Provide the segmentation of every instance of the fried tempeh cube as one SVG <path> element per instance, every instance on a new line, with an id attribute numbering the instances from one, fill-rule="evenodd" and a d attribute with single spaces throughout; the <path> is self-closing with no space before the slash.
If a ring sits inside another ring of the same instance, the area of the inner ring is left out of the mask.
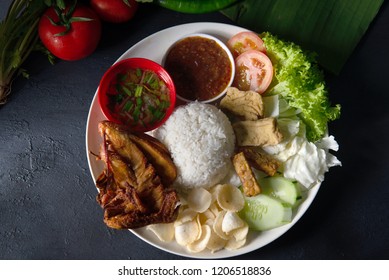
<path id="1" fill-rule="evenodd" d="M 240 147 L 239 146 L 238 151 L 243 152 L 249 163 L 255 168 L 262 171 L 268 175 L 270 176 L 274 176 L 278 169 L 280 165 L 280 162 L 271 156 L 260 150 L 259 148 L 255 147 Z"/>
<path id="2" fill-rule="evenodd" d="M 243 189 L 243 191 L 246 196 L 254 196 L 260 193 L 261 189 L 249 164 L 243 152 L 238 152 L 240 153 L 235 154 L 232 160 L 235 170 L 237 173 L 241 181 Z"/>

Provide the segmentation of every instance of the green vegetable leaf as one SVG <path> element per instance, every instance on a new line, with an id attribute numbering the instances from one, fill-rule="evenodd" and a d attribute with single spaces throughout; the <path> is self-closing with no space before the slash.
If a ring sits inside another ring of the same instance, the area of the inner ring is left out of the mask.
<path id="1" fill-rule="evenodd" d="M 120 92 L 123 92 L 127 95 L 131 97 L 133 94 L 130 89 L 129 89 L 125 86 L 118 85 L 120 86 Z"/>
<path id="2" fill-rule="evenodd" d="M 10 5 L 5 18 L 0 23 L 0 105 L 5 103 L 11 90 L 10 84 L 15 77 L 19 74 L 26 75 L 26 71 L 20 71 L 20 67 L 34 49 L 39 39 L 37 31 L 40 17 L 43 12 L 47 7 L 43 1 L 17 0 L 13 0 Z"/>
<path id="3" fill-rule="evenodd" d="M 31 76 L 29 74 L 25 69 L 21 68 L 19 70 L 20 75 L 21 75 L 25 78 L 27 79 Z"/>
<path id="4" fill-rule="evenodd" d="M 16 53 L 13 53 L 10 63 L 13 68 L 18 68 L 20 66 L 22 61 L 21 56 L 19 52 L 14 52 Z"/>
<path id="5" fill-rule="evenodd" d="M 112 96 L 116 97 L 115 98 L 115 102 L 119 104 L 120 103 L 123 101 L 124 97 L 122 94 L 117 94 Z"/>
<path id="6" fill-rule="evenodd" d="M 135 97 L 140 97 L 142 95 L 143 87 L 144 86 L 137 85 L 135 91 Z"/>
<path id="7" fill-rule="evenodd" d="M 124 110 L 128 112 L 129 111 L 133 108 L 134 104 L 130 101 L 127 101 L 127 102 L 124 107 Z"/>
<path id="8" fill-rule="evenodd" d="M 56 5 L 61 9 L 65 9 L 66 8 L 66 4 L 64 0 L 56 0 Z"/>
<path id="9" fill-rule="evenodd" d="M 317 64 L 313 53 L 304 52 L 299 45 L 292 42 L 287 42 L 268 32 L 260 34 L 267 50 L 267 54 L 273 63 L 274 71 L 274 78 L 269 88 L 266 93 L 268 95 L 280 94 L 288 103 L 292 107 L 299 109 L 301 118 L 307 128 L 307 139 L 311 141 L 316 141 L 323 137 L 326 132 L 328 122 L 339 118 L 340 114 L 340 105 L 332 107 L 328 99 L 328 93 L 325 85 L 324 76 Z"/>

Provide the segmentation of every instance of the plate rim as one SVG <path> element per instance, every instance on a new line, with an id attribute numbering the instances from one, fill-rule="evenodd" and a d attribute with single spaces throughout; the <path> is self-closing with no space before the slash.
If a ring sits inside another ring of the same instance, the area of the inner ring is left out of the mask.
<path id="1" fill-rule="evenodd" d="M 177 245 L 181 250 L 177 251 L 163 246 L 162 244 L 169 244 L 161 242 L 155 243 L 159 240 L 151 240 L 144 236 L 146 228 L 128 230 L 138 238 L 150 245 L 161 250 L 178 256 L 195 259 L 221 259 L 235 257 L 255 251 L 273 242 L 292 228 L 301 218 L 307 211 L 314 200 L 320 188 L 321 184 L 320 182 L 307 190 L 307 195 L 305 199 L 294 212 L 292 221 L 278 228 L 267 231 L 271 236 L 268 241 L 257 246 L 254 244 L 246 244 L 245 246 L 233 251 L 230 251 L 225 249 L 221 250 L 223 253 L 218 252 L 212 253 L 207 251 L 207 253 L 190 253 L 181 246 Z M 191 23 L 180 24 L 160 30 L 145 37 L 130 47 L 122 54 L 115 61 L 112 65 L 128 57 L 137 48 L 149 40 L 178 29 L 182 29 L 189 30 L 184 33 L 188 34 L 201 31 L 202 33 L 204 28 L 209 30 L 215 30 L 219 33 L 221 30 L 234 29 L 244 31 L 250 30 L 239 26 L 224 23 L 214 22 L 197 22 Z M 95 109 L 96 103 L 98 103 L 97 97 L 98 87 L 97 87 L 89 108 L 86 126 L 86 132 L 85 143 L 89 171 L 95 185 L 96 179 L 92 165 L 92 156 L 89 150 L 91 122 L 91 119 Z M 249 235 L 260 235 L 264 232 L 255 232 L 251 231 Z M 203 29 L 196 31 L 189 31 L 193 29 L 199 29 L 203 27 Z M 101 110 L 97 104 L 98 109 Z"/>

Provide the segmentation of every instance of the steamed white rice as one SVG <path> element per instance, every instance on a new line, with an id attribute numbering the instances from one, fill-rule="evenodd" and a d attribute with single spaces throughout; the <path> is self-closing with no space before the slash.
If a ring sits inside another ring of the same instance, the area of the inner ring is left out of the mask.
<path id="1" fill-rule="evenodd" d="M 220 182 L 228 173 L 231 167 L 231 163 L 230 159 L 233 153 L 235 145 L 235 137 L 232 126 L 226 115 L 213 105 L 206 104 L 195 102 L 178 108 L 171 116 L 164 125 L 153 132 L 154 136 L 167 146 L 171 153 L 174 162 L 178 171 L 178 175 L 174 185 L 184 190 L 201 187 L 208 188 Z"/>

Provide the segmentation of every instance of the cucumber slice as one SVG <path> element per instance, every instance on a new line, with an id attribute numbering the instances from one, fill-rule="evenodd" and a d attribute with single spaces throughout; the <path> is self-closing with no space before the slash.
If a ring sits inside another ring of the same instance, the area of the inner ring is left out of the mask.
<path id="1" fill-rule="evenodd" d="M 260 179 L 259 182 L 262 189 L 262 193 L 278 199 L 288 204 L 292 207 L 295 207 L 301 200 L 301 190 L 299 185 L 283 177 L 275 176 L 277 177 L 268 177 Z"/>
<path id="2" fill-rule="evenodd" d="M 278 227 L 291 221 L 292 217 L 292 209 L 287 205 L 283 203 L 277 199 L 264 194 L 260 194 L 252 197 L 245 197 L 245 204 L 243 209 L 239 213 L 242 219 L 246 221 L 251 229 L 261 231 L 267 230 Z"/>

